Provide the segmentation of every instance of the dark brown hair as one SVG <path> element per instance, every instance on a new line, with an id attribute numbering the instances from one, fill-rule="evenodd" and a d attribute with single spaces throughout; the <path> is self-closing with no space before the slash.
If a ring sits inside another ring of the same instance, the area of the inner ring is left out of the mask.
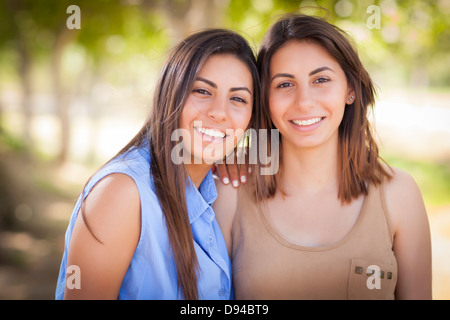
<path id="1" fill-rule="evenodd" d="M 150 165 L 156 191 L 166 222 L 170 244 L 176 264 L 178 285 L 182 292 L 185 299 L 198 299 L 197 274 L 199 266 L 194 246 L 192 232 L 188 216 L 186 193 L 185 186 L 188 176 L 184 164 L 178 165 L 174 164 L 171 159 L 171 152 L 177 142 L 171 140 L 172 133 L 179 128 L 179 120 L 186 101 L 192 89 L 195 80 L 204 63 L 211 55 L 224 54 L 230 54 L 241 60 L 248 68 L 252 75 L 253 83 L 253 101 L 252 116 L 259 111 L 254 107 L 259 105 L 259 78 L 256 66 L 255 54 L 245 39 L 237 33 L 224 29 L 208 29 L 192 35 L 183 40 L 171 52 L 163 67 L 154 93 L 152 111 L 140 131 L 116 156 L 126 153 L 133 147 L 144 147 L 149 149 L 151 158 Z"/>
<path id="2" fill-rule="evenodd" d="M 324 47 L 333 58 L 337 61 L 344 72 L 348 82 L 355 92 L 355 101 L 346 108 L 339 129 L 339 156 L 338 162 L 339 186 L 338 197 L 343 202 L 349 202 L 363 194 L 368 194 L 367 183 L 379 184 L 384 177 L 391 177 L 381 162 L 377 145 L 373 137 L 371 128 L 368 118 L 368 112 L 375 102 L 375 90 L 372 80 L 360 60 L 356 51 L 344 31 L 329 23 L 325 19 L 301 14 L 289 14 L 280 19 L 269 29 L 264 38 L 257 58 L 257 62 L 261 80 L 261 90 L 262 94 L 261 103 L 262 107 L 261 118 L 256 121 L 255 126 L 261 128 L 276 129 L 270 118 L 269 101 L 270 64 L 272 58 L 276 51 L 289 41 L 313 41 Z M 256 177 L 257 199 L 268 198 L 275 194 L 276 189 L 280 187 L 278 180 L 279 172 L 277 175 Z M 279 147 L 281 158 L 282 138 Z"/>

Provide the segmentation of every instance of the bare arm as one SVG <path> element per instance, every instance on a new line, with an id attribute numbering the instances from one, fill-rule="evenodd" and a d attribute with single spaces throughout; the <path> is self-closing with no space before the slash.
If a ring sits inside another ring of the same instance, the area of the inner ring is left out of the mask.
<path id="1" fill-rule="evenodd" d="M 396 291 L 396 299 L 432 299 L 432 293 L 431 239 L 428 219 L 421 193 L 416 183 L 410 175 L 398 169 L 395 169 L 395 174 L 390 183 L 386 186 L 386 204 L 391 217 L 394 231 L 394 252 L 397 259 L 398 267 L 398 281 Z"/>
<path id="2" fill-rule="evenodd" d="M 100 181 L 94 188 L 86 199 L 84 204 L 85 216 L 90 227 L 95 236 L 89 231 L 80 213 L 77 218 L 72 235 L 69 249 L 67 266 L 77 265 L 80 271 L 81 279 L 81 289 L 71 289 L 66 286 L 64 299 L 117 299 L 122 282 L 132 258 L 140 236 L 140 201 L 137 187 L 133 179 L 123 174 L 111 174 Z"/>

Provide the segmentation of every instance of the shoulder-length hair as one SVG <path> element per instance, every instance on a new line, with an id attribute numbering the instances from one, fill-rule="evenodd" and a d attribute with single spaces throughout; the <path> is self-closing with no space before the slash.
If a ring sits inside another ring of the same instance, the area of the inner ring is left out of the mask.
<path id="1" fill-rule="evenodd" d="M 351 105 L 347 105 L 339 129 L 338 179 L 339 183 L 338 198 L 343 202 L 349 202 L 363 194 L 368 194 L 368 183 L 380 184 L 384 177 L 390 177 L 382 163 L 377 145 L 373 137 L 371 126 L 368 119 L 368 112 L 375 102 L 375 90 L 372 80 L 360 60 L 345 32 L 321 18 L 300 14 L 289 14 L 279 20 L 268 30 L 262 42 L 257 59 L 258 68 L 261 80 L 261 105 L 262 109 L 261 118 L 254 124 L 260 128 L 276 129 L 270 118 L 269 103 L 270 69 L 271 60 L 276 51 L 289 41 L 298 41 L 309 40 L 320 44 L 337 61 L 344 72 L 348 82 L 355 92 L 355 99 Z M 277 188 L 281 187 L 278 180 L 282 167 L 277 175 L 256 177 L 256 195 L 258 200 L 273 196 Z M 279 144 L 279 150 L 272 150 L 272 152 L 280 152 L 281 158 L 282 138 Z M 269 138 L 269 151 L 271 149 Z"/>
<path id="2" fill-rule="evenodd" d="M 259 85 L 259 76 L 257 71 L 255 54 L 247 41 L 240 35 L 232 31 L 224 29 L 207 29 L 189 36 L 172 49 L 163 67 L 155 89 L 151 113 L 138 133 L 116 156 L 126 153 L 133 147 L 143 147 L 148 148 L 151 158 L 151 174 L 154 181 L 156 191 L 166 222 L 171 249 L 176 263 L 178 287 L 182 292 L 185 299 L 198 299 L 197 273 L 199 268 L 188 214 L 185 184 L 188 180 L 188 175 L 184 164 L 176 165 L 171 161 L 171 153 L 177 142 L 171 139 L 172 133 L 179 128 L 179 120 L 184 106 L 192 89 L 195 79 L 206 61 L 211 55 L 230 54 L 241 60 L 248 68 L 253 78 L 253 101 L 252 116 L 259 112 L 259 98 L 260 94 Z"/>

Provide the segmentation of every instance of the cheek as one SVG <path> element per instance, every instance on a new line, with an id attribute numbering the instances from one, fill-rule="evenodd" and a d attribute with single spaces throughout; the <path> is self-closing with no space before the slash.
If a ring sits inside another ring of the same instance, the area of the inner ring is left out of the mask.
<path id="1" fill-rule="evenodd" d="M 184 128 L 187 129 L 190 125 L 191 124 L 203 114 L 207 111 L 203 110 L 202 111 L 202 107 L 201 103 L 199 103 L 194 99 L 188 98 L 184 106 L 180 116 L 179 122 L 180 124 L 180 128 Z"/>
<path id="2" fill-rule="evenodd" d="M 344 112 L 346 104 L 345 105 L 347 95 L 344 87 L 334 87 L 327 90 L 316 96 L 317 102 L 321 105 L 325 107 L 333 116 L 338 118 L 342 116 Z"/>
<path id="3" fill-rule="evenodd" d="M 243 127 L 245 131 L 251 124 L 250 123 L 250 121 L 252 117 L 252 108 L 248 108 L 250 109 L 246 112 L 245 120 L 243 122 L 244 126 Z"/>
<path id="4" fill-rule="evenodd" d="M 337 98 L 332 99 L 328 99 L 324 104 L 330 106 L 328 107 L 331 113 L 336 119 L 340 121 L 342 119 L 346 106 L 345 101 L 339 96 L 334 96 Z"/>
<path id="5" fill-rule="evenodd" d="M 235 130 L 241 129 L 245 131 L 248 127 L 249 126 L 252 114 L 252 110 L 249 106 L 249 108 L 243 109 L 239 109 L 229 112 L 232 123 Z"/>
<path id="6" fill-rule="evenodd" d="M 232 113 L 230 116 L 232 120 L 232 127 L 229 129 L 232 129 L 232 133 L 234 137 L 232 140 L 232 144 L 236 145 L 241 138 L 242 138 L 245 133 L 245 132 L 249 127 L 251 125 L 250 122 L 252 114 L 252 111 L 249 107 L 249 110 L 240 110 Z"/>
<path id="7" fill-rule="evenodd" d="M 180 126 L 182 127 L 188 123 L 190 118 L 192 118 L 192 107 L 189 99 L 188 99 L 183 107 L 180 117 Z"/>
<path id="8" fill-rule="evenodd" d="M 276 90 L 271 90 L 269 96 L 268 103 L 269 101 L 269 110 L 271 114 L 273 122 L 281 120 L 282 115 L 290 108 L 295 105 L 295 95 L 291 92 L 280 92 Z"/>
<path id="9" fill-rule="evenodd" d="M 282 120 L 282 111 L 283 109 L 282 104 L 279 103 L 280 101 L 276 99 L 269 99 L 269 107 L 270 117 L 274 125 L 278 128 L 279 128 L 279 124 Z"/>

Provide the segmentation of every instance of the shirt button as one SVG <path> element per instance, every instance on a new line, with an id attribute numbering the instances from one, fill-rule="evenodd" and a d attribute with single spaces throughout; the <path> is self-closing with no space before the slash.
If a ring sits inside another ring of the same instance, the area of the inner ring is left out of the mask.
<path id="1" fill-rule="evenodd" d="M 215 239 L 211 236 L 209 236 L 208 240 L 210 241 L 208 242 L 213 242 L 214 240 Z"/>
<path id="2" fill-rule="evenodd" d="M 225 290 L 224 289 L 220 289 L 218 293 L 220 295 L 218 296 L 223 296 L 225 294 Z"/>

